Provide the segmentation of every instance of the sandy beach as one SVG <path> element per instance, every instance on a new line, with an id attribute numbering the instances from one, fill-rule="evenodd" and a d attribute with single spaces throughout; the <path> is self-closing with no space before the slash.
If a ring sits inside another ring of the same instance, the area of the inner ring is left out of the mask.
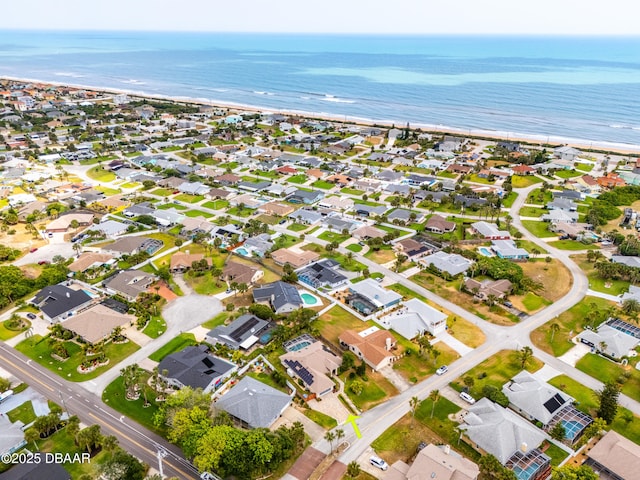
<path id="1" fill-rule="evenodd" d="M 364 118 L 353 116 L 334 114 L 327 112 L 313 112 L 291 109 L 276 109 L 247 104 L 226 102 L 212 99 L 152 94 L 139 90 L 99 87 L 77 83 L 46 81 L 38 79 L 3 76 L 0 79 L 21 82 L 84 89 L 113 95 L 126 94 L 134 98 L 177 102 L 243 111 L 261 113 L 269 112 L 315 119 L 349 123 L 366 126 L 405 127 L 389 120 Z M 594 141 L 549 135 L 539 135 L 520 132 L 512 132 L 477 129 L 463 129 L 452 126 L 418 123 L 410 123 L 411 129 L 419 129 L 431 133 L 442 133 L 502 141 L 512 141 L 537 146 L 549 145 L 554 146 L 567 145 L 584 150 L 593 150 L 633 156 L 640 154 L 640 145 L 600 141 Z"/>

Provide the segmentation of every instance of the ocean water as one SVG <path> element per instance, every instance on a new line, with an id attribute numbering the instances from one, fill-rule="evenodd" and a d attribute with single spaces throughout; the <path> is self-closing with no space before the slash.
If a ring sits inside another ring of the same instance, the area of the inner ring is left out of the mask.
<path id="1" fill-rule="evenodd" d="M 406 124 L 457 128 L 464 132 L 493 131 L 515 136 L 531 135 L 541 139 L 577 139 L 582 141 L 640 145 L 640 37 L 534 37 L 289 35 L 131 32 L 47 32 L 1 31 L 0 36 L 0 75 L 163 95 L 256 106 L 271 111 L 288 110 Z"/>

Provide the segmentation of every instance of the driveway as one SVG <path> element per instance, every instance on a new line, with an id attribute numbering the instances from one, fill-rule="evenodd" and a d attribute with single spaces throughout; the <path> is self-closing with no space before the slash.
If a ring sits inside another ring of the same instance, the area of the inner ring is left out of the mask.
<path id="1" fill-rule="evenodd" d="M 284 413 L 276 421 L 270 429 L 274 430 L 283 425 L 288 427 L 292 426 L 295 422 L 303 423 L 305 431 L 314 442 L 323 438 L 326 430 L 307 417 L 299 410 L 295 406 L 291 406 L 284 411 Z"/>
<path id="2" fill-rule="evenodd" d="M 28 253 L 24 256 L 12 263 L 18 266 L 37 263 L 41 261 L 46 261 L 51 262 L 54 256 L 60 255 L 66 258 L 69 258 L 75 255 L 72 244 L 70 243 L 62 243 L 58 244 L 49 244 L 38 248 L 38 250 L 32 253 Z"/>
<path id="3" fill-rule="evenodd" d="M 588 345 L 579 342 L 566 353 L 558 358 L 562 361 L 574 367 L 578 361 L 588 353 L 590 353 L 591 349 Z"/>

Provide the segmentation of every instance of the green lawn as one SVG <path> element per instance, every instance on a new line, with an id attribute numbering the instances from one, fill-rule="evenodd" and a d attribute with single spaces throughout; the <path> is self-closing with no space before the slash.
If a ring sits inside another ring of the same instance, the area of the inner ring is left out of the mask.
<path id="1" fill-rule="evenodd" d="M 584 412 L 594 415 L 597 408 L 597 401 L 594 392 L 580 383 L 565 375 L 560 375 L 549 380 L 550 384 L 572 396 L 577 402 L 576 407 Z M 623 418 L 626 414 L 632 412 L 622 407 L 618 407 L 618 413 L 615 419 L 611 425 L 611 429 L 624 436 L 635 443 L 640 445 L 640 417 L 634 414 L 630 423 L 626 422 Z"/>
<path id="2" fill-rule="evenodd" d="M 574 345 L 570 340 L 570 336 L 576 335 L 583 330 L 583 325 L 590 312 L 597 311 L 603 311 L 602 317 L 607 316 L 603 313 L 615 305 L 613 303 L 601 298 L 597 297 L 586 296 L 578 303 L 555 318 L 535 330 L 531 334 L 531 338 L 535 345 L 548 353 L 558 357 L 570 350 Z M 558 325 L 559 329 L 554 335 L 550 326 L 555 323 Z"/>
<path id="3" fill-rule="evenodd" d="M 458 177 L 458 174 L 452 172 L 446 171 L 442 171 L 437 174 L 438 178 L 439 177 L 450 179 L 454 179 Z"/>
<path id="4" fill-rule="evenodd" d="M 585 173 L 581 171 L 569 170 L 560 170 L 555 173 L 555 177 L 556 176 L 563 179 L 567 179 L 576 177 L 581 176 Z"/>
<path id="5" fill-rule="evenodd" d="M 225 212 L 229 215 L 241 217 L 248 217 L 252 215 L 256 211 L 245 207 L 241 210 L 237 207 L 233 207 L 229 209 Z"/>
<path id="6" fill-rule="evenodd" d="M 309 409 L 304 409 L 303 412 L 305 416 L 306 416 L 317 424 L 326 429 L 331 429 L 337 426 L 337 421 L 333 418 L 321 412 L 315 410 Z"/>
<path id="7" fill-rule="evenodd" d="M 278 172 L 274 171 L 265 171 L 257 170 L 253 172 L 256 175 L 262 177 L 273 179 L 279 178 L 280 174 Z"/>
<path id="8" fill-rule="evenodd" d="M 539 296 L 532 292 L 528 292 L 521 301 L 529 313 L 536 311 L 541 308 L 545 306 L 549 305 L 553 303 Z"/>
<path id="9" fill-rule="evenodd" d="M 426 355 L 422 356 L 418 353 L 419 349 L 418 345 L 396 334 L 395 336 L 399 344 L 403 347 L 404 351 L 408 351 L 412 352 L 393 363 L 393 369 L 399 372 L 410 382 L 414 384 L 434 374 L 437 369 L 443 365 L 447 365 L 458 359 L 460 355 L 441 341 L 434 346 L 440 353 L 436 360 Z"/>
<path id="10" fill-rule="evenodd" d="M 363 195 L 365 192 L 361 190 L 350 188 L 349 188 L 346 187 L 341 189 L 341 193 L 359 196 Z"/>
<path id="11" fill-rule="evenodd" d="M 472 396 L 477 400 L 484 396 L 482 390 L 485 385 L 491 385 L 501 389 L 503 385 L 521 371 L 521 364 L 518 358 L 518 352 L 511 350 L 502 350 L 487 359 L 467 372 L 450 384 L 456 390 L 460 392 L 464 386 L 463 377 L 469 376 L 474 379 L 474 384 L 469 391 Z M 530 372 L 535 372 L 543 366 L 542 362 L 535 358 L 529 360 L 526 370 Z"/>
<path id="12" fill-rule="evenodd" d="M 309 228 L 309 226 L 307 225 L 295 223 L 293 223 L 287 227 L 287 229 L 292 231 L 297 232 L 303 231 Z"/>
<path id="13" fill-rule="evenodd" d="M 169 203 L 163 203 L 157 206 L 156 208 L 162 210 L 166 210 L 173 209 L 181 211 L 187 210 L 188 208 L 187 206 L 180 204 L 171 202 Z"/>
<path id="14" fill-rule="evenodd" d="M 288 182 L 296 184 L 303 184 L 307 182 L 308 181 L 308 177 L 304 174 L 298 174 L 292 176 L 287 179 Z"/>
<path id="15" fill-rule="evenodd" d="M 163 346 L 150 355 L 149 354 L 149 359 L 159 362 L 170 354 L 181 350 L 187 346 L 196 345 L 197 343 L 193 334 L 189 333 L 183 333 L 172 339 Z"/>
<path id="16" fill-rule="evenodd" d="M 530 254 L 534 249 L 538 250 L 541 254 L 545 254 L 549 252 L 531 241 L 527 240 L 521 240 L 515 240 L 515 242 L 518 247 L 526 249 Z"/>
<path id="17" fill-rule="evenodd" d="M 551 466 L 558 466 L 569 454 L 563 449 L 559 447 L 552 443 L 548 443 L 550 444 L 544 452 L 544 453 L 551 458 Z"/>
<path id="18" fill-rule="evenodd" d="M 559 240 L 551 242 L 550 241 L 550 245 L 556 248 L 563 250 L 577 251 L 584 250 L 594 250 L 600 248 L 595 244 L 585 244 L 581 242 L 573 240 L 565 239 L 567 240 Z"/>
<path id="19" fill-rule="evenodd" d="M 202 324 L 202 327 L 209 329 L 212 329 L 218 326 L 223 325 L 226 320 L 231 314 L 231 312 L 222 312 L 213 318 Z"/>
<path id="20" fill-rule="evenodd" d="M 17 421 L 20 421 L 27 425 L 35 420 L 36 416 L 33 407 L 32 401 L 28 400 L 22 404 L 6 413 L 9 419 L 13 423 Z"/>
<path id="21" fill-rule="evenodd" d="M 151 191 L 150 193 L 158 196 L 163 196 L 165 197 L 171 195 L 173 192 L 174 191 L 169 189 L 163 188 L 158 188 L 156 189 Z"/>
<path id="22" fill-rule="evenodd" d="M 522 220 L 523 226 L 534 235 L 539 238 L 549 238 L 558 236 L 554 233 L 548 230 L 549 223 L 533 220 Z"/>
<path id="23" fill-rule="evenodd" d="M 294 245 L 302 241 L 299 236 L 290 235 L 286 234 L 282 234 L 274 240 L 275 248 L 279 249 L 280 248 L 289 248 Z"/>
<path id="24" fill-rule="evenodd" d="M 611 381 L 624 382 L 622 386 L 622 393 L 640 402 L 640 371 L 630 366 L 624 367 L 596 354 L 589 353 L 577 362 L 576 368 L 599 380 L 604 383 Z M 622 374 L 630 375 L 627 380 Z"/>
<path id="25" fill-rule="evenodd" d="M 354 378 L 349 378 L 346 373 L 341 377 L 345 384 L 345 392 L 349 397 L 356 407 L 363 411 L 367 410 L 385 401 L 398 393 L 395 387 L 383 376 L 379 373 L 367 371 L 366 380 L 357 376 Z M 356 381 L 360 382 L 363 388 L 361 393 L 358 395 L 351 391 L 351 385 Z"/>
<path id="26" fill-rule="evenodd" d="M 185 276 L 185 279 L 192 289 L 197 293 L 201 295 L 213 295 L 225 291 L 227 287 L 226 283 L 222 281 L 216 283 L 216 279 L 212 277 L 211 271 L 207 271 L 201 276 L 190 276 L 192 275 Z"/>
<path id="27" fill-rule="evenodd" d="M 495 178 L 492 182 L 487 178 L 479 177 L 478 174 L 471 174 L 469 180 L 471 182 L 490 185 L 496 184 L 495 183 Z"/>
<path id="28" fill-rule="evenodd" d="M 113 172 L 105 170 L 101 166 L 97 165 L 90 169 L 86 172 L 87 176 L 92 179 L 101 182 L 110 182 L 116 179 L 116 175 Z"/>
<path id="29" fill-rule="evenodd" d="M 352 237 L 349 235 L 344 235 L 334 232 L 326 231 L 324 232 L 318 236 L 319 239 L 324 240 L 328 242 L 333 242 L 342 243 Z"/>
<path id="30" fill-rule="evenodd" d="M 517 199 L 518 195 L 516 192 L 512 191 L 503 199 L 502 204 L 503 207 L 510 208 L 513 204 L 516 199 Z"/>
<path id="31" fill-rule="evenodd" d="M 124 344 L 115 345 L 110 342 L 105 348 L 105 353 L 110 361 L 107 365 L 99 367 L 91 372 L 84 374 L 78 373 L 77 368 L 85 358 L 81 351 L 80 346 L 70 341 L 64 342 L 65 347 L 69 353 L 70 357 L 65 361 L 61 362 L 51 357 L 51 349 L 48 343 L 48 336 L 42 338 L 39 334 L 34 336 L 19 343 L 15 348 L 19 351 L 28 356 L 43 366 L 70 381 L 79 382 L 93 379 L 100 375 L 129 356 L 140 348 L 138 345 L 131 341 Z"/>
<path id="32" fill-rule="evenodd" d="M 362 251 L 363 247 L 360 245 L 356 243 L 346 246 L 348 247 L 345 248 L 353 252 L 357 253 L 361 251 Z"/>
<path id="33" fill-rule="evenodd" d="M 160 316 L 154 316 L 149 322 L 142 332 L 151 338 L 157 338 L 163 334 L 166 330 L 167 326 L 165 320 Z"/>
<path id="34" fill-rule="evenodd" d="M 335 187 L 335 184 L 332 183 L 324 180 L 317 180 L 311 184 L 313 187 L 322 189 L 327 190 L 331 189 Z"/>
<path id="35" fill-rule="evenodd" d="M 210 218 L 214 216 L 213 214 L 204 211 L 198 210 L 189 210 L 184 213 L 186 217 L 190 217 L 192 218 L 200 216 L 206 218 Z"/>
<path id="36" fill-rule="evenodd" d="M 587 275 L 589 282 L 589 288 L 596 291 L 615 295 L 619 295 L 628 291 L 630 284 L 630 282 L 622 280 L 603 279 L 594 268 L 594 263 L 588 262 L 584 253 L 580 255 L 576 255 L 571 257 Z"/>
<path id="37" fill-rule="evenodd" d="M 131 188 L 139 187 L 142 184 L 138 182 L 127 182 L 121 185 L 120 184 L 120 188 L 130 189 Z"/>
<path id="38" fill-rule="evenodd" d="M 215 210 L 220 210 L 228 207 L 230 203 L 226 200 L 222 199 L 217 199 L 219 200 L 208 201 L 202 204 L 202 207 Z"/>
<path id="39" fill-rule="evenodd" d="M 15 330 L 8 328 L 9 319 L 0 323 L 0 340 L 5 341 L 14 337 L 28 329 L 32 325 L 29 321 L 25 319 L 25 324 L 23 328 Z"/>
<path id="40" fill-rule="evenodd" d="M 544 181 L 538 177 L 533 175 L 527 176 L 512 175 L 512 184 L 513 188 L 525 188 L 538 183 L 542 183 Z"/>
<path id="41" fill-rule="evenodd" d="M 587 173 L 591 171 L 595 166 L 595 164 L 591 163 L 576 163 L 575 166 L 576 170 L 578 170 L 583 173 Z"/>
<path id="42" fill-rule="evenodd" d="M 526 206 L 523 206 L 520 210 L 519 212 L 520 216 L 525 217 L 539 217 L 549 212 L 546 209 L 542 208 Z"/>
<path id="43" fill-rule="evenodd" d="M 204 200 L 204 196 L 202 195 L 179 194 L 174 197 L 175 200 L 181 201 L 187 203 L 196 203 L 201 201 Z"/>
<path id="44" fill-rule="evenodd" d="M 145 408 L 143 395 L 137 400 L 132 401 L 125 399 L 125 390 L 122 377 L 118 377 L 105 388 L 102 395 L 102 399 L 106 404 L 145 427 L 161 435 L 166 434 L 166 429 L 164 426 L 160 428 L 156 427 L 153 422 L 153 417 L 159 408 L 155 400 L 155 394 L 151 388 L 147 386 L 146 382 L 150 376 L 150 372 L 145 372 L 142 377 L 142 381 L 145 387 L 150 405 Z"/>
<path id="45" fill-rule="evenodd" d="M 531 204 L 541 205 L 545 205 L 553 200 L 553 194 L 549 189 L 544 192 L 540 188 L 536 188 L 530 192 L 526 200 L 526 203 Z"/>

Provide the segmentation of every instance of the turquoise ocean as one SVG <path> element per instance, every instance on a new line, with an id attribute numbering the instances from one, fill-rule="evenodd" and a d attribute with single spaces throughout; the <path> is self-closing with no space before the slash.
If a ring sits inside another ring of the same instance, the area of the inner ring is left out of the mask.
<path id="1" fill-rule="evenodd" d="M 449 127 L 472 133 L 483 131 L 553 140 L 568 139 L 585 142 L 640 145 L 640 37 L 379 36 L 114 32 L 61 32 L 1 31 L 0 36 L 0 76 L 124 90 L 132 92 L 254 106 L 271 111 L 299 111 L 351 119 L 365 119 L 415 125 Z"/>

